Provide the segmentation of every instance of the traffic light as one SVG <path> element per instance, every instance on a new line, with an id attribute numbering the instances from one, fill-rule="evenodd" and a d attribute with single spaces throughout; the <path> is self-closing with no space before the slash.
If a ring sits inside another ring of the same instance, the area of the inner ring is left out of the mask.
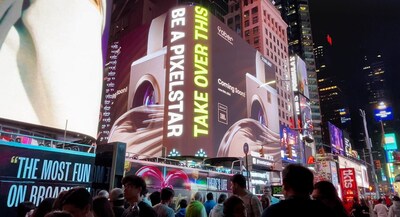
<path id="1" fill-rule="evenodd" d="M 374 160 L 374 164 L 376 169 L 381 169 L 382 168 L 381 161 L 379 160 Z"/>

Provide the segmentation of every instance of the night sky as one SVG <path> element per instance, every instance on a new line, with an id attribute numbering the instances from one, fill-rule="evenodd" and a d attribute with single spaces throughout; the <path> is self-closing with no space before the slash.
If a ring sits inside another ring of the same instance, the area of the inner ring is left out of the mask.
<path id="1" fill-rule="evenodd" d="M 394 113 L 397 120 L 394 130 L 398 132 L 398 127 L 400 108 L 400 86 L 398 82 L 400 78 L 400 0 L 309 0 L 310 11 L 314 42 L 316 46 L 322 43 L 326 45 L 326 35 L 329 34 L 333 38 L 332 57 L 332 69 L 337 76 L 344 81 L 344 86 L 343 91 L 346 96 L 352 115 L 352 129 L 355 135 L 362 132 L 362 123 L 358 112 L 358 108 L 369 110 L 365 103 L 367 96 L 362 90 L 366 89 L 363 83 L 362 66 L 362 57 L 366 54 L 377 52 L 382 54 L 385 64 L 386 85 L 389 90 L 394 108 Z M 363 142 L 354 141 L 359 147 Z M 370 130 L 370 136 L 376 132 Z M 353 139 L 361 136 L 353 135 Z"/>

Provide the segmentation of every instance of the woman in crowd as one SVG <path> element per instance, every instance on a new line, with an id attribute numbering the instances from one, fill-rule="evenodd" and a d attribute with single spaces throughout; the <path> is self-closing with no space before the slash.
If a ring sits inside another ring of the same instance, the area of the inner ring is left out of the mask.
<path id="1" fill-rule="evenodd" d="M 331 182 L 327 181 L 320 181 L 314 185 L 314 189 L 312 193 L 312 197 L 317 200 L 319 200 L 332 210 L 335 216 L 340 217 L 348 217 L 348 215 L 339 197 L 338 196 L 337 191 L 333 184 Z"/>

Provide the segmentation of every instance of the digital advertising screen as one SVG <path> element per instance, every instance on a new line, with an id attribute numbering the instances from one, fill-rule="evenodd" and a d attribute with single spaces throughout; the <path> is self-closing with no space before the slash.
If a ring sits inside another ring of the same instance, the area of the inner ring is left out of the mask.
<path id="1" fill-rule="evenodd" d="M 213 171 L 201 170 L 193 168 L 170 165 L 166 166 L 162 164 L 144 161 L 133 160 L 131 161 L 126 161 L 125 175 L 135 174 L 141 177 L 145 180 L 149 192 L 160 191 L 162 188 L 169 187 L 173 189 L 175 193 L 174 200 L 174 204 L 179 204 L 180 199 L 185 199 L 189 202 L 196 192 L 201 192 L 204 196 L 211 191 L 214 195 L 214 198 L 218 198 L 219 195 L 223 193 L 228 195 L 232 193 L 232 189 L 230 179 L 232 175 L 231 174 L 219 173 Z"/>
<path id="2" fill-rule="evenodd" d="M 396 137 L 395 133 L 388 133 L 384 135 L 385 144 L 384 145 L 384 150 L 397 150 L 397 144 Z"/>
<path id="3" fill-rule="evenodd" d="M 2 212 L 2 216 L 17 217 L 17 208 L 18 204 L 25 201 L 29 201 L 38 206 L 42 200 L 49 197 L 56 198 L 60 192 L 74 187 L 81 186 L 87 188 L 90 193 L 93 177 L 93 166 L 95 162 L 95 154 L 90 153 L 59 149 L 41 146 L 28 146 L 15 142 L 0 142 L 1 157 L 0 164 L 0 209 Z"/>
<path id="4" fill-rule="evenodd" d="M 292 55 L 294 56 L 290 56 L 290 67 L 292 83 L 292 87 L 293 91 L 297 91 L 303 95 L 307 98 L 309 98 L 308 80 L 307 73 L 306 63 L 297 55 Z"/>
<path id="5" fill-rule="evenodd" d="M 303 136 L 307 136 L 311 138 L 313 138 L 313 134 L 312 136 L 313 130 L 313 125 L 311 111 L 310 102 L 307 98 L 302 95 L 298 94 L 299 100 L 299 110 L 300 108 L 299 119 L 300 123 L 299 128 L 302 128 L 302 132 L 301 130 Z"/>
<path id="6" fill-rule="evenodd" d="M 386 108 L 378 109 L 374 109 L 374 115 L 375 121 L 379 122 L 380 121 L 388 121 L 393 120 L 394 116 L 393 115 L 393 111 L 392 107 L 384 107 Z"/>
<path id="7" fill-rule="evenodd" d="M 332 152 L 334 154 L 344 155 L 343 136 L 342 130 L 341 130 L 330 122 L 328 122 L 329 132 L 330 136 L 330 140 Z"/>
<path id="8" fill-rule="evenodd" d="M 344 152 L 346 156 L 351 157 L 357 158 L 356 157 L 358 156 L 355 156 L 353 152 L 351 140 L 349 134 L 347 132 L 343 131 L 344 148 Z"/>
<path id="9" fill-rule="evenodd" d="M 297 162 L 298 158 L 298 153 L 299 149 L 298 144 L 298 132 L 294 130 L 292 130 L 288 127 L 281 125 L 280 130 L 280 132 L 281 156 L 283 160 L 291 162 Z"/>
<path id="10" fill-rule="evenodd" d="M 205 9 L 198 6 L 180 6 L 156 18 L 149 24 L 136 28 L 116 41 L 111 42 L 109 57 L 110 65 L 106 67 L 105 79 L 107 85 L 113 88 L 105 91 L 103 115 L 99 125 L 99 141 L 104 143 L 117 141 L 127 143 L 127 152 L 135 153 L 147 156 L 160 156 L 163 150 L 167 156 L 173 149 L 175 154 L 194 156 L 199 153 L 209 157 L 244 156 L 243 147 L 246 142 L 249 146 L 249 153 L 257 152 L 263 147 L 267 158 L 272 158 L 278 163 L 280 159 L 279 123 L 277 96 L 276 90 L 264 83 L 275 78 L 275 66 L 269 61 Z"/>
<path id="11" fill-rule="evenodd" d="M 39 0 L 35 1 L 3 1 L 0 5 L 0 68 L 2 69 L 0 83 L 1 100 L 5 103 L 0 107 L 0 119 L 15 121 L 62 130 L 70 131 L 86 135 L 92 138 L 97 138 L 99 111 L 101 100 L 103 79 L 104 59 L 107 47 L 109 22 L 112 0 L 89 1 L 73 0 L 63 2 Z"/>

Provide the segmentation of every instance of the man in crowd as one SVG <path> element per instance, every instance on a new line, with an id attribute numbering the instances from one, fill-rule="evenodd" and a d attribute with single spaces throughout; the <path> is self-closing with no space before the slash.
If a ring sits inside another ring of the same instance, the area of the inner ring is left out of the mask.
<path id="1" fill-rule="evenodd" d="M 134 175 L 129 175 L 122 178 L 122 182 L 124 189 L 124 194 L 125 198 L 129 203 L 130 205 L 125 211 L 122 215 L 122 217 L 137 217 L 135 216 L 142 217 L 157 217 L 157 214 L 151 206 L 144 202 L 142 200 L 143 191 L 147 190 L 145 181 L 141 177 Z"/>
<path id="2" fill-rule="evenodd" d="M 304 167 L 299 164 L 290 164 L 286 166 L 282 173 L 283 188 L 283 192 L 285 199 L 276 204 L 270 206 L 262 212 L 262 217 L 290 217 L 297 216 L 318 217 L 322 216 L 327 217 L 333 217 L 332 213 L 328 211 L 330 209 L 317 200 L 311 200 L 310 195 L 313 190 L 313 173 L 309 169 Z"/>
<path id="3" fill-rule="evenodd" d="M 174 192 L 173 189 L 166 187 L 168 188 L 163 188 L 161 191 L 161 201 L 160 203 L 153 206 L 153 207 L 156 212 L 158 217 L 174 217 L 175 215 L 175 213 L 173 209 L 169 207 L 169 205 L 171 202 L 174 196 Z"/>
<path id="4" fill-rule="evenodd" d="M 263 210 L 262 205 L 260 201 L 257 196 L 253 194 L 246 189 L 246 179 L 243 175 L 239 174 L 235 174 L 231 179 L 232 184 L 232 188 L 233 194 L 234 194 L 240 197 L 243 201 L 245 205 L 247 214 L 247 217 L 260 217 Z"/>
<path id="5" fill-rule="evenodd" d="M 207 197 L 207 201 L 204 204 L 207 214 L 208 215 L 209 215 L 211 210 L 216 204 L 216 203 L 213 198 L 213 194 L 210 192 L 205 196 Z"/>

